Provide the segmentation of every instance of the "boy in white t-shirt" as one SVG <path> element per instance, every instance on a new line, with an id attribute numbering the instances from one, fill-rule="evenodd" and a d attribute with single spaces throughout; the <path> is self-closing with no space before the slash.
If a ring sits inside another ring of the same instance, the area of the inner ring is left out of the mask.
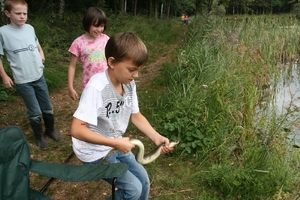
<path id="1" fill-rule="evenodd" d="M 136 199 L 147 200 L 150 189 L 150 182 L 147 172 L 143 166 L 136 161 L 135 157 L 131 151 L 134 146 L 130 141 L 130 137 L 121 137 L 126 131 L 130 119 L 134 125 L 154 142 L 158 146 L 163 143 L 165 143 L 161 153 L 166 153 L 172 150 L 169 146 L 169 139 L 156 132 L 145 117 L 139 111 L 138 101 L 134 79 L 138 77 L 139 70 L 146 62 L 148 58 L 147 48 L 137 35 L 131 32 L 123 32 L 115 35 L 110 38 L 105 48 L 105 54 L 109 68 L 104 72 L 93 75 L 84 90 L 81 97 L 79 105 L 74 115 L 71 127 L 71 131 L 73 144 L 73 149 L 77 157 L 85 164 L 101 164 L 103 159 L 113 147 L 119 151 L 105 159 L 111 163 L 123 162 L 128 164 L 129 168 L 124 176 L 116 180 L 116 186 L 118 189 L 116 192 L 116 199 Z M 105 179 L 107 182 L 112 183 L 112 179 Z"/>

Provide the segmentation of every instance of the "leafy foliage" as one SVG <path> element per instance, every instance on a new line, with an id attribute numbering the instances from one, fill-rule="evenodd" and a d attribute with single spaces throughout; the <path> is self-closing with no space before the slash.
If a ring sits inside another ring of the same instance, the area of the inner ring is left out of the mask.
<path id="1" fill-rule="evenodd" d="M 288 33 L 281 29 L 282 24 L 293 24 L 286 18 L 282 18 L 278 24 L 270 27 L 255 17 L 244 21 L 241 17 L 238 22 L 226 23 L 232 19 L 227 19 L 222 24 L 219 18 L 199 22 L 194 26 L 189 27 L 183 46 L 179 49 L 176 62 L 165 65 L 163 71 L 164 85 L 168 90 L 158 101 L 157 113 L 158 124 L 164 124 L 159 128 L 172 140 L 181 140 L 177 149 L 183 157 L 194 157 L 195 169 L 197 169 L 192 178 L 200 185 L 205 187 L 204 191 L 210 191 L 204 195 L 203 199 L 273 199 L 281 191 L 285 194 L 290 192 L 293 187 L 293 175 L 286 171 L 295 172 L 287 159 L 289 155 L 286 145 L 281 142 L 285 140 L 280 130 L 284 120 L 272 115 L 272 107 L 267 111 L 259 110 L 260 102 L 269 100 L 261 96 L 266 88 L 277 79 L 270 79 L 273 73 L 275 78 L 278 72 L 276 66 L 280 62 L 285 63 L 293 60 L 298 48 L 291 45 L 283 45 L 281 50 L 274 46 L 284 43 L 288 40 L 298 40 L 294 30 Z M 265 23 L 272 21 L 269 17 Z M 289 35 L 287 39 L 282 34 Z M 284 59 L 278 55 L 284 55 Z M 266 29 L 265 34 L 261 32 Z"/>
<path id="2" fill-rule="evenodd" d="M 299 15 L 300 11 L 300 3 L 298 3 L 294 5 L 293 8 L 292 12 L 295 14 L 297 19 L 300 19 L 300 13 Z"/>

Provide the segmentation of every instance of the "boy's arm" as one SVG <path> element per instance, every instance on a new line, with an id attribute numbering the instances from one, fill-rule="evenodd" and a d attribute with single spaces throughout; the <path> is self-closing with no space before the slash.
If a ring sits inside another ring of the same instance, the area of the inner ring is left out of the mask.
<path id="1" fill-rule="evenodd" d="M 6 73 L 4 69 L 3 63 L 2 60 L 3 57 L 1 55 L 0 62 L 0 75 L 2 78 L 3 84 L 4 84 L 6 88 L 12 88 L 13 84 L 13 81 L 11 79 Z"/>
<path id="2" fill-rule="evenodd" d="M 102 145 L 109 146 L 115 148 L 121 152 L 122 153 L 126 153 L 130 151 L 134 146 L 133 144 L 129 142 L 129 138 L 128 137 L 118 138 L 108 138 L 94 132 L 88 128 L 86 126 L 86 122 L 85 122 L 74 117 L 71 126 L 71 135 L 76 138 L 78 139 L 89 143 Z"/>
<path id="3" fill-rule="evenodd" d="M 37 47 L 41 57 L 43 64 L 45 61 L 45 59 L 43 50 L 40 44 L 39 43 Z"/>
<path id="4" fill-rule="evenodd" d="M 158 146 L 163 143 L 165 144 L 164 148 L 162 149 L 162 153 L 166 153 L 174 149 L 172 148 L 170 148 L 169 145 L 169 139 L 161 135 L 157 132 L 154 129 L 145 117 L 139 112 L 131 115 L 131 120 L 134 125 L 141 131 L 146 135 Z"/>

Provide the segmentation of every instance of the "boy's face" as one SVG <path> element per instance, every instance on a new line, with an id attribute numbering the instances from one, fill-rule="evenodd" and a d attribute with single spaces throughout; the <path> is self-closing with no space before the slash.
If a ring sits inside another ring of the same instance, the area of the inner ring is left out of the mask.
<path id="1" fill-rule="evenodd" d="M 123 84 L 127 84 L 134 80 L 134 79 L 138 77 L 138 75 L 139 69 L 142 67 L 139 67 L 133 64 L 132 60 L 119 62 L 118 63 L 114 63 L 110 62 L 110 59 L 113 59 L 111 56 L 108 60 L 110 68 L 112 69 L 112 77 L 110 76 L 111 79 L 113 79 L 118 82 Z"/>
<path id="2" fill-rule="evenodd" d="M 4 11 L 6 16 L 9 18 L 11 23 L 10 24 L 11 26 L 15 26 L 17 27 L 21 26 L 25 24 L 27 20 L 27 11 L 28 9 L 26 5 L 16 4 L 16 6 L 15 4 L 10 12 L 6 10 Z"/>

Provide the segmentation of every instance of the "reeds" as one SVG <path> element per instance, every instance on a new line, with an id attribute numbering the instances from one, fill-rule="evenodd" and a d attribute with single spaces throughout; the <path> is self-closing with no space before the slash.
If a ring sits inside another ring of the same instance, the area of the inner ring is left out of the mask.
<path id="1" fill-rule="evenodd" d="M 280 73 L 279 67 L 295 61 L 298 57 L 299 29 L 296 21 L 287 16 L 242 16 L 238 17 L 218 18 L 202 21 L 196 21 L 190 29 L 184 44 L 178 53 L 178 65 L 167 66 L 167 75 L 166 79 L 169 91 L 160 100 L 160 112 L 163 113 L 164 131 L 172 139 L 180 140 L 181 155 L 195 155 L 198 164 L 193 177 L 193 181 L 198 181 L 207 186 L 205 194 L 211 198 L 226 199 L 271 199 L 276 195 L 292 195 L 295 183 L 290 172 L 295 172 L 291 163 L 287 162 L 288 146 L 283 144 L 285 136 L 283 131 L 284 124 L 288 124 L 287 117 L 278 117 L 270 103 L 272 94 L 271 86 L 276 87 L 277 78 Z M 262 109 L 262 104 L 267 102 L 269 106 Z M 203 170 L 209 171 L 204 175 L 198 172 Z"/>

